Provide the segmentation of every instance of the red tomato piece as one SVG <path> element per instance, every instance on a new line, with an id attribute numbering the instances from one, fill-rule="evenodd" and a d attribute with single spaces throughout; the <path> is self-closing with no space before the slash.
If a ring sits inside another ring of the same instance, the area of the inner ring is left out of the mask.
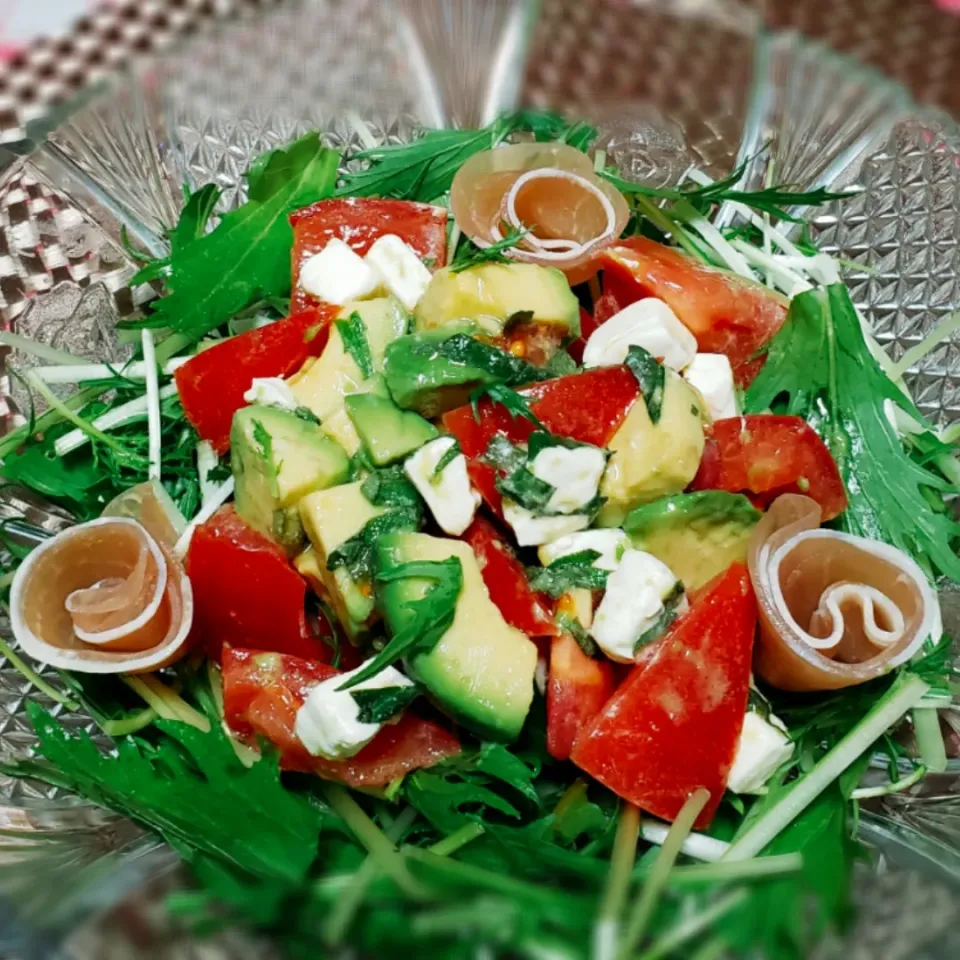
<path id="1" fill-rule="evenodd" d="M 752 359 L 758 350 L 770 341 L 786 319 L 787 301 L 767 288 L 722 270 L 700 264 L 678 251 L 642 237 L 630 237 L 600 254 L 604 269 L 604 288 L 621 307 L 647 297 L 656 297 L 666 302 L 695 336 L 701 351 L 728 355 L 739 386 L 746 386 L 762 367 L 762 359 Z"/>
<path id="2" fill-rule="evenodd" d="M 678 620 L 657 646 L 656 654 L 645 664 L 635 667 L 592 725 L 576 740 L 571 758 L 575 764 L 623 798 L 662 819 L 673 820 L 691 794 L 703 786 L 711 797 L 695 823 L 699 829 L 709 825 L 721 800 L 738 743 L 748 700 L 753 642 L 757 616 L 756 604 L 747 568 L 736 563 L 700 591 L 689 613 Z"/>
<path id="3" fill-rule="evenodd" d="M 448 214 L 446 208 L 410 201 L 373 198 L 333 198 L 319 201 L 290 215 L 294 236 L 292 263 L 292 310 L 303 309 L 319 302 L 302 291 L 299 286 L 299 273 L 303 261 L 317 253 L 333 238 L 341 239 L 362 257 L 376 240 L 387 234 L 397 235 L 434 269 L 446 264 L 447 220 Z"/>
<path id="4" fill-rule="evenodd" d="M 329 665 L 285 655 L 225 647 L 223 662 L 224 711 L 228 725 L 242 738 L 254 743 L 257 736 L 266 738 L 281 751 L 281 768 L 290 771 L 312 773 L 356 787 L 381 787 L 415 769 L 429 766 L 460 752 L 459 740 L 439 724 L 406 711 L 397 723 L 386 725 L 368 745 L 352 758 L 336 761 L 311 756 L 295 734 L 296 715 L 312 687 L 341 672 Z"/>
<path id="5" fill-rule="evenodd" d="M 326 344 L 331 320 L 336 316 L 336 308 L 324 306 L 302 312 L 264 327 L 239 334 L 200 352 L 177 370 L 174 376 L 185 414 L 202 439 L 209 441 L 220 455 L 229 450 L 229 435 L 234 413 L 247 403 L 243 396 L 254 378 L 285 377 L 299 369 L 308 357 L 319 356 Z"/>
<path id="6" fill-rule="evenodd" d="M 707 441 L 699 470 L 691 485 L 692 490 L 716 489 L 747 493 L 758 506 L 765 507 L 783 493 L 801 493 L 813 499 L 821 506 L 824 521 L 833 519 L 846 509 L 847 499 L 844 485 L 837 466 L 829 450 L 813 429 L 799 416 L 751 415 L 714 422 L 711 429 L 712 436 Z"/>
<path id="7" fill-rule="evenodd" d="M 616 689 L 616 680 L 612 664 L 606 661 L 596 660 L 584 653 L 573 637 L 568 634 L 562 634 L 552 640 L 546 693 L 547 705 L 547 750 L 557 760 L 569 760 L 575 742 L 582 731 L 592 724 Z"/>
<path id="8" fill-rule="evenodd" d="M 237 516 L 232 506 L 226 506 L 194 531 L 186 559 L 186 571 L 192 582 L 194 601 L 193 632 L 198 642 L 217 660 L 225 644 L 242 644 L 248 648 L 286 653 L 317 660 L 330 660 L 330 646 L 310 634 L 305 611 L 306 583 L 289 562 L 282 548 L 250 527 Z"/>
<path id="9" fill-rule="evenodd" d="M 489 520 L 479 515 L 461 537 L 474 549 L 484 582 L 491 598 L 500 611 L 507 623 L 532 637 L 557 635 L 558 631 L 548 610 L 547 599 L 531 590 L 524 567 L 506 540 Z"/>
<path id="10" fill-rule="evenodd" d="M 604 447 L 622 423 L 640 392 L 636 379 L 626 367 L 606 367 L 593 369 L 532 385 L 518 391 L 529 400 L 531 410 L 549 431 L 557 435 Z M 491 439 L 499 433 L 516 443 L 526 442 L 534 428 L 531 422 L 521 417 L 514 418 L 504 407 L 485 398 L 478 404 L 479 420 L 475 417 L 471 405 L 466 405 L 447 412 L 442 417 L 446 430 L 457 438 L 468 461 L 472 481 L 491 508 L 500 515 L 500 497 L 495 488 L 495 471 L 477 460 L 485 453 Z"/>

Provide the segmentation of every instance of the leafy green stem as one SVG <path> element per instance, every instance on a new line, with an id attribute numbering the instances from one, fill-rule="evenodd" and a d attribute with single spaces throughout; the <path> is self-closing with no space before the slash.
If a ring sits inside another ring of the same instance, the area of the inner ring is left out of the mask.
<path id="1" fill-rule="evenodd" d="M 608 876 L 594 928 L 594 944 L 593 955 L 596 960 L 609 960 L 616 955 L 616 941 L 620 920 L 626 901 L 636 854 L 640 823 L 640 810 L 636 807 L 627 803 L 620 812 Z"/>
<path id="2" fill-rule="evenodd" d="M 704 931 L 709 929 L 715 922 L 743 903 L 747 896 L 747 890 L 742 889 L 733 891 L 718 899 L 708 907 L 678 922 L 665 933 L 647 950 L 638 956 L 636 960 L 659 960 L 673 953 Z M 725 945 L 719 938 L 708 943 L 712 951 L 710 957 L 718 956 L 723 952 Z"/>
<path id="3" fill-rule="evenodd" d="M 65 706 L 68 710 L 75 711 L 80 709 L 79 705 L 74 701 L 45 681 L 38 673 L 25 663 L 6 641 L 0 638 L 0 654 L 28 681 L 37 689 L 53 700 Z"/>

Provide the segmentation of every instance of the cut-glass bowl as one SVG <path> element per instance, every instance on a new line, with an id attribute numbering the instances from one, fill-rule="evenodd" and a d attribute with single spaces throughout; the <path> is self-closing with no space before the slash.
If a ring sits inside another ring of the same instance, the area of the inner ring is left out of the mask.
<path id="1" fill-rule="evenodd" d="M 748 6 L 725 0 L 393 0 L 291 0 L 221 26 L 35 120 L 24 138 L 0 151 L 0 305 L 5 328 L 95 359 L 118 359 L 127 348 L 115 334 L 116 320 L 132 315 L 157 294 L 151 286 L 129 287 L 136 265 L 125 245 L 161 255 L 182 199 L 181 185 L 219 184 L 224 210 L 244 199 L 242 172 L 254 156 L 312 128 L 344 151 L 408 137 L 418 125 L 477 125 L 521 104 L 583 116 L 600 126 L 602 146 L 624 175 L 660 185 L 676 182 L 691 164 L 716 177 L 744 163 L 746 183 L 789 182 L 805 188 L 859 185 L 859 196 L 818 212 L 811 227 L 819 244 L 847 263 L 844 280 L 895 360 L 960 305 L 960 129 L 951 119 L 919 109 L 899 85 L 798 35 L 768 35 Z M 124 821 L 33 783 L 0 779 L 0 956 L 76 958 L 164 957 L 175 960 L 202 955 L 159 906 L 164 892 L 181 880 L 173 853 Z M 862 869 L 857 887 L 863 917 L 850 944 L 825 946 L 825 955 L 941 957 L 960 956 L 956 917 L 960 871 L 960 763 L 952 760 L 946 774 L 927 778 L 919 790 L 881 802 L 861 815 L 861 835 L 877 848 L 879 869 Z M 913 392 L 924 413 L 943 426 L 960 416 L 960 342 L 953 338 L 926 356 L 910 373 Z M 35 691 L 0 655 L 0 755 L 28 753 L 34 740 L 22 706 L 29 695 L 53 709 L 68 728 L 96 731 L 88 717 L 66 712 Z M 0 490 L 0 519 L 23 516 L 50 531 L 62 528 L 70 518 L 15 487 Z M 270 946 L 237 934 L 203 945 L 203 957 L 270 957 Z M 25 400 L 5 373 L 0 384 L 0 426 L 7 430 L 21 419 Z M 947 632 L 960 627 L 958 596 L 942 593 Z"/>

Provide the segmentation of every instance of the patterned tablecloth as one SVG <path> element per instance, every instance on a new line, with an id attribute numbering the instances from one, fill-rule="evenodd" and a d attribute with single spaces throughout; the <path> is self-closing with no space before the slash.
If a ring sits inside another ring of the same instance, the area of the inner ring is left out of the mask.
<path id="1" fill-rule="evenodd" d="M 0 145 L 21 139 L 25 122 L 42 115 L 48 107 L 113 68 L 138 55 L 161 50 L 184 34 L 195 31 L 213 20 L 284 2 L 278 0 L 41 0 L 0 0 Z M 795 28 L 888 73 L 905 83 L 919 101 L 939 106 L 960 117 L 960 0 L 758 0 L 743 1 L 763 11 L 771 28 Z"/>

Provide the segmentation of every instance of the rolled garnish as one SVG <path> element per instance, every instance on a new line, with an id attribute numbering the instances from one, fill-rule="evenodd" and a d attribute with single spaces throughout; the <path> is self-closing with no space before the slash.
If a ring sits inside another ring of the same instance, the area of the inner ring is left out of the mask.
<path id="1" fill-rule="evenodd" d="M 833 690 L 864 683 L 907 661 L 940 626 L 938 598 L 920 567 L 909 556 L 888 544 L 820 527 L 821 511 L 816 502 L 804 496 L 789 494 L 778 497 L 755 528 L 749 549 L 749 566 L 759 606 L 760 630 L 755 656 L 755 671 L 774 687 L 796 691 Z"/>
<path id="2" fill-rule="evenodd" d="M 10 606 L 12 631 L 23 650 L 37 661 L 83 673 L 138 673 L 154 671 L 184 656 L 194 611 L 191 584 L 173 553 L 170 539 L 178 524 L 149 482 L 124 494 L 116 510 L 124 514 L 135 508 L 140 522 L 127 516 L 107 516 L 67 529 L 35 549 L 18 569 L 11 588 Z"/>
<path id="3" fill-rule="evenodd" d="M 510 230 L 523 232 L 516 245 L 505 250 L 504 255 L 516 260 L 563 269 L 572 285 L 584 281 L 597 271 L 592 262 L 597 252 L 616 241 L 630 216 L 625 197 L 608 182 L 597 177 L 587 155 L 567 145 L 531 143 L 502 147 L 474 155 L 458 172 L 451 187 L 451 208 L 459 228 L 481 249 L 504 240 Z"/>

